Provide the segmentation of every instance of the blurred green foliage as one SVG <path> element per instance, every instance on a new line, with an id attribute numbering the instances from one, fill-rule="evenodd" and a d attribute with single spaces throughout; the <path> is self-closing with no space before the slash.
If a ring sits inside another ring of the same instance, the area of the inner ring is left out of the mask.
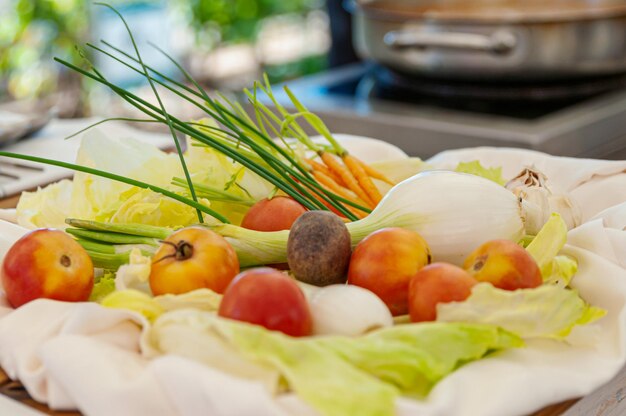
<path id="1" fill-rule="evenodd" d="M 75 45 L 81 45 L 90 40 L 90 23 L 92 0 L 0 0 L 0 101 L 8 95 L 14 98 L 40 97 L 56 90 L 62 76 L 72 76 L 51 58 L 58 56 L 78 65 L 83 61 L 75 51 Z M 176 0 L 163 3 L 178 10 L 194 31 L 196 47 L 209 50 L 223 43 L 254 42 L 262 21 L 271 16 L 287 14 L 305 15 L 309 11 L 321 8 L 325 0 Z M 266 69 L 274 81 L 322 70 L 325 65 L 325 56 L 310 56 L 296 62 Z M 116 6 L 161 0 L 107 0 Z"/>
<path id="2" fill-rule="evenodd" d="M 276 15 L 294 13 L 303 14 L 309 11 L 321 8 L 324 4 L 323 0 L 179 0 L 197 34 L 200 36 L 200 41 L 207 30 L 216 29 L 220 36 L 220 41 L 229 42 L 251 41 L 255 39 L 259 24 L 265 18 Z"/>
<path id="3" fill-rule="evenodd" d="M 55 90 L 61 67 L 51 59 L 55 56 L 61 56 L 73 62 L 79 62 L 78 54 L 73 53 L 74 45 L 83 42 L 88 31 L 88 9 L 85 0 L 6 0 L 0 12 L 0 81 L 0 91 L 17 98 L 38 96 Z"/>

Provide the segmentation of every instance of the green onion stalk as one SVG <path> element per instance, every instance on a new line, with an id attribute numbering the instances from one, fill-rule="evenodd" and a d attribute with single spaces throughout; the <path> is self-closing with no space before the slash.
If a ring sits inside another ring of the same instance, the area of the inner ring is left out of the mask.
<path id="1" fill-rule="evenodd" d="M 289 140 L 294 139 L 310 151 L 317 153 L 326 148 L 312 141 L 299 123 L 303 119 L 329 142 L 331 151 L 341 156 L 345 151 L 334 139 L 320 118 L 308 111 L 297 99 L 289 89 L 284 88 L 298 112 L 292 114 L 276 100 L 266 75 L 263 83 L 255 82 L 251 90 L 243 90 L 252 111 L 251 116 L 240 103 L 231 101 L 221 94 L 216 98 L 211 97 L 188 72 L 169 55 L 156 46 L 152 45 L 174 63 L 186 80 L 187 84 L 178 81 L 162 73 L 144 62 L 131 30 L 124 18 L 114 7 L 103 3 L 94 3 L 113 10 L 124 24 L 132 44 L 132 54 L 105 41 L 99 46 L 87 43 L 87 47 L 141 75 L 146 79 L 157 101 L 155 105 L 112 82 L 79 50 L 86 64 L 85 69 L 57 57 L 56 61 L 92 80 L 107 87 L 123 100 L 146 116 L 142 119 L 119 117 L 110 118 L 93 124 L 89 128 L 107 121 L 118 120 L 146 123 L 160 123 L 168 126 L 184 173 L 183 178 L 171 178 L 174 191 L 98 169 L 52 159 L 0 151 L 0 156 L 62 167 L 150 190 L 194 208 L 202 225 L 204 214 L 213 217 L 221 224 L 228 225 L 229 221 L 225 216 L 199 201 L 198 197 L 250 206 L 255 202 L 252 198 L 237 196 L 225 189 L 220 189 L 192 181 L 177 135 L 182 134 L 189 138 L 191 145 L 210 147 L 259 176 L 310 210 L 334 210 L 352 221 L 357 221 L 352 208 L 368 213 L 369 209 L 344 198 L 325 188 L 316 181 L 303 159 L 303 154 L 294 149 Z M 172 233 L 172 229 L 131 224 L 118 225 L 69 220 L 69 232 L 89 251 L 97 264 L 107 268 L 115 268 L 127 260 L 130 249 L 138 246 L 145 254 L 153 253 L 160 240 Z M 199 109 L 212 121 L 208 123 L 183 120 L 168 112 L 158 92 L 162 87 Z M 265 259 L 272 257 L 282 242 L 265 252 L 263 248 L 252 249 L 244 246 L 255 243 L 231 239 L 240 246 L 239 252 L 242 266 L 263 264 Z M 274 105 L 275 111 L 265 105 L 259 97 L 264 93 Z"/>
<path id="2" fill-rule="evenodd" d="M 155 46 L 179 68 L 189 85 L 184 84 L 160 72 L 144 62 L 131 30 L 121 14 L 109 4 L 95 3 L 115 11 L 124 24 L 132 44 L 133 53 L 126 52 L 105 41 L 99 46 L 87 43 L 87 47 L 121 64 L 145 78 L 156 98 L 158 105 L 154 105 L 107 79 L 94 64 L 85 59 L 88 68 L 82 68 L 59 58 L 55 60 L 86 77 L 107 87 L 130 105 L 146 115 L 147 119 L 114 118 L 105 120 L 120 120 L 142 122 L 157 122 L 167 125 L 175 143 L 184 174 L 184 184 L 178 177 L 174 184 L 181 189 L 179 193 L 103 171 L 74 164 L 0 151 L 0 156 L 59 166 L 145 188 L 174 199 L 196 209 L 199 222 L 203 223 L 203 213 L 210 216 L 227 225 L 228 220 L 222 215 L 199 202 L 197 187 L 202 194 L 211 196 L 217 200 L 224 200 L 224 195 L 213 189 L 207 192 L 206 186 L 192 182 L 176 133 L 184 133 L 195 144 L 211 147 L 267 181 L 311 211 L 333 209 L 353 221 L 357 219 L 348 207 L 353 207 L 365 212 L 369 210 L 326 189 L 315 180 L 299 156 L 287 143 L 286 137 L 294 137 L 312 151 L 318 149 L 299 126 L 296 119 L 304 118 L 324 136 L 332 140 L 321 120 L 303 110 L 301 104 L 288 92 L 299 112 L 291 115 L 282 106 L 278 106 L 278 115 L 258 100 L 259 91 L 264 92 L 277 105 L 276 101 L 266 76 L 264 86 L 256 82 L 252 91 L 245 91 L 254 112 L 253 118 L 248 114 L 240 103 L 230 101 L 225 97 L 213 98 L 169 55 Z M 158 92 L 157 86 L 168 90 L 199 109 L 216 122 L 216 127 L 182 120 L 168 112 Z M 243 205 L 249 205 L 250 201 L 242 200 Z"/>
<path id="3" fill-rule="evenodd" d="M 543 225 L 536 220 L 543 217 L 540 207 L 528 201 L 518 199 L 513 193 L 492 181 L 473 175 L 447 171 L 431 171 L 418 174 L 398 184 L 388 192 L 372 213 L 363 219 L 347 224 L 353 246 L 374 231 L 388 227 L 399 227 L 417 232 L 428 242 L 433 260 L 461 264 L 469 254 L 486 241 L 497 239 L 521 240 L 526 234 L 536 234 L 538 230 L 532 228 L 532 224 Z M 247 267 L 285 262 L 289 231 L 265 232 L 249 230 L 230 224 L 206 226 L 224 236 L 237 252 L 242 267 Z M 71 227 L 129 234 L 125 227 L 114 229 L 112 224 L 69 221 Z M 159 229 L 164 235 L 174 230 L 168 229 Z M 94 240 L 104 243 L 103 239 L 94 235 Z M 140 228 L 135 234 L 141 236 Z"/>

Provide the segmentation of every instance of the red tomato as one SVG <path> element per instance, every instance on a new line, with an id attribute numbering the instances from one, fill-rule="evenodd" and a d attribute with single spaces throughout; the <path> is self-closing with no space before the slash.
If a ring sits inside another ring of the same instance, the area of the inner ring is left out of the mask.
<path id="1" fill-rule="evenodd" d="M 239 271 L 239 263 L 236 253 L 232 247 L 222 236 L 208 229 L 197 227 L 191 227 L 177 231 L 167 238 L 154 255 L 149 280 L 150 286 L 154 295 L 168 294 L 179 294 L 202 288 L 208 288 L 218 293 L 223 293 L 226 288 Z"/>
<path id="2" fill-rule="evenodd" d="M 40 229 L 29 233 L 18 240 L 10 249 L 5 256 L 1 272 L 2 284 L 6 293 L 7 299 L 13 307 L 18 307 L 32 300 L 39 298 L 46 298 L 67 301 L 87 301 L 94 285 L 94 270 L 91 258 L 83 248 L 70 236 L 62 231 L 49 229 Z"/>
<path id="3" fill-rule="evenodd" d="M 256 268 L 240 273 L 229 286 L 223 296 L 218 313 L 219 316 L 263 326 L 268 329 L 279 331 L 294 337 L 310 335 L 312 330 L 312 320 L 310 311 L 305 297 L 295 281 L 280 271 L 269 268 Z"/>
<path id="4" fill-rule="evenodd" d="M 423 268 L 410 280 L 409 287 L 409 311 L 412 322 L 432 321 L 436 320 L 436 307 L 438 303 L 442 303 L 465 300 L 471 293 L 472 287 L 478 283 L 468 272 L 454 265 L 445 263 L 434 263 Z"/>
<path id="5" fill-rule="evenodd" d="M 404 229 L 395 227 L 381 229 L 371 234 L 362 240 L 353 251 L 348 272 L 348 283 L 363 287 L 373 292 L 382 299 L 394 316 L 406 314 L 408 310 L 407 300 L 409 280 L 423 267 L 430 262 L 430 253 L 428 245 L 418 233 Z"/>
<path id="6" fill-rule="evenodd" d="M 290 229 L 294 221 L 302 214 L 307 211 L 304 207 L 290 197 L 277 196 L 271 199 L 265 199 L 261 200 L 251 207 L 244 217 L 241 226 L 248 229 L 259 231 L 278 231 Z"/>

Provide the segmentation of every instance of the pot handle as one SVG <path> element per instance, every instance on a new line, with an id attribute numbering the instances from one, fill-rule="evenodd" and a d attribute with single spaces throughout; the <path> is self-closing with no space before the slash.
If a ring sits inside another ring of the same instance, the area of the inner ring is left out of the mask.
<path id="1" fill-rule="evenodd" d="M 398 30 L 386 33 L 384 37 L 384 43 L 389 47 L 393 49 L 401 49 L 418 48 L 422 49 L 431 48 L 484 52 L 496 54 L 506 54 L 511 52 L 517 44 L 517 40 L 514 34 L 508 31 L 497 31 L 490 35 L 486 35 L 470 33 L 440 32 L 442 33 L 428 33 L 409 30 Z"/>

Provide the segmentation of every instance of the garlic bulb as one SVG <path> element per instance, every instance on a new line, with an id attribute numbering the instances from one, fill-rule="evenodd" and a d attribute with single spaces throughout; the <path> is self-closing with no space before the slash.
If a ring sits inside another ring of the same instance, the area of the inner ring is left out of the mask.
<path id="1" fill-rule="evenodd" d="M 357 336 L 378 328 L 393 326 L 393 319 L 389 310 L 382 300 L 371 291 L 357 286 L 336 284 L 324 287 L 315 292 L 309 303 L 313 322 L 313 334 L 318 335 L 334 335 Z"/>
<path id="2" fill-rule="evenodd" d="M 569 229 L 574 228 L 581 224 L 582 217 L 580 209 L 574 201 L 563 191 L 554 184 L 547 185 L 548 179 L 542 172 L 533 167 L 527 167 L 520 172 L 516 177 L 512 179 L 506 184 L 506 188 L 512 191 L 516 196 L 524 201 L 530 202 L 536 205 L 540 209 L 541 213 L 540 222 L 544 223 L 549 219 L 551 212 L 556 212 L 560 214 Z"/>
<path id="3" fill-rule="evenodd" d="M 434 261 L 444 261 L 459 265 L 479 245 L 491 239 L 508 239 L 517 241 L 527 233 L 537 232 L 546 220 L 542 217 L 543 211 L 530 201 L 522 201 L 505 188 L 489 180 L 473 175 L 447 171 L 430 171 L 420 173 L 394 186 L 385 196 L 372 213 L 363 219 L 347 224 L 353 246 L 372 232 L 385 227 L 401 227 L 418 232 L 428 242 Z M 225 237 L 236 250 L 242 267 L 262 264 L 285 262 L 288 231 L 268 232 L 258 232 L 231 225 L 210 227 Z"/>

